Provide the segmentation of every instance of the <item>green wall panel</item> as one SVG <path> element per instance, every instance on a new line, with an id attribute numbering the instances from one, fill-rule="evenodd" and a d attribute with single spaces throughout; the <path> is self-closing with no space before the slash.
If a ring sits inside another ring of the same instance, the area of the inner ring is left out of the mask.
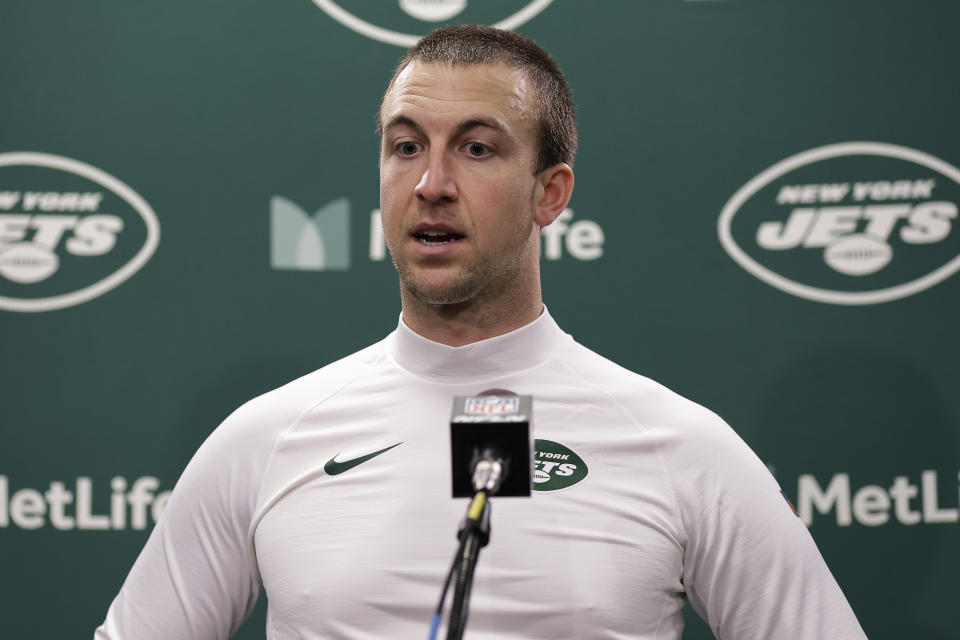
<path id="1" fill-rule="evenodd" d="M 582 140 L 570 226 L 603 230 L 602 255 L 594 258 L 567 235 L 544 241 L 544 300 L 562 326 L 590 348 L 715 410 L 755 449 L 806 516 L 815 539 L 871 638 L 956 638 L 960 459 L 959 278 L 950 269 L 960 254 L 957 207 L 960 198 L 960 89 L 954 78 L 960 47 L 954 34 L 960 10 L 947 2 L 671 0 L 586 2 L 555 0 L 518 27 L 558 57 L 576 93 Z M 0 593 L 4 637 L 90 637 L 154 524 L 150 504 L 111 515 L 111 498 L 141 488 L 156 496 L 171 488 L 193 451 L 227 414 L 246 400 L 377 340 L 395 327 L 399 306 L 395 273 L 371 238 L 372 214 L 378 207 L 375 111 L 402 47 L 370 38 L 333 19 L 320 0 L 138 3 L 98 0 L 82 3 L 7 2 L 0 20 L 0 313 L 3 416 L 0 452 L 0 556 L 5 576 Z M 395 2 L 339 1 L 361 20 L 403 34 L 422 34 L 443 23 L 501 21 L 531 3 L 475 0 L 442 22 L 418 19 Z M 824 302 L 798 295 L 752 273 L 727 250 L 718 230 L 726 206 L 733 239 L 757 264 L 800 285 L 849 293 L 885 289 L 928 278 L 905 294 L 866 304 Z M 275 201 L 290 202 L 287 233 L 318 224 L 335 268 L 274 268 Z M 43 311 L 21 307 L 92 286 L 130 261 L 148 243 L 149 225 L 118 182 L 142 199 L 157 220 L 158 244 L 127 278 L 84 300 Z M 821 243 L 807 236 L 790 248 L 768 249 L 756 238 L 764 223 L 775 237 L 798 208 L 820 221 Z M 851 142 L 880 144 L 886 155 L 851 146 L 824 160 L 812 152 L 737 204 L 735 197 L 751 180 L 799 153 Z M 92 501 L 88 514 L 43 498 L 53 483 Z M 236 637 L 263 638 L 264 601 Z M 710 638 L 707 628 L 691 614 L 685 638 Z M 35 153 L 69 159 L 55 168 L 37 165 Z M 847 186 L 842 198 L 817 191 L 823 184 Z M 887 495 L 887 508 L 863 506 L 877 492 Z M 81 163 L 109 177 L 98 181 L 78 169 Z M 932 180 L 930 189 L 894 186 Z"/>

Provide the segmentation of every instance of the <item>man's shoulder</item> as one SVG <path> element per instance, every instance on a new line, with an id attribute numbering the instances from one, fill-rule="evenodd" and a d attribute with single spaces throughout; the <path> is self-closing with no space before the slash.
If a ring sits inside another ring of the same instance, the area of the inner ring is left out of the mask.
<path id="1" fill-rule="evenodd" d="M 386 356 L 385 339 L 292 380 L 279 387 L 255 397 L 240 406 L 225 420 L 222 426 L 235 431 L 255 431 L 262 435 L 272 431 L 274 436 L 298 419 L 300 415 L 339 392 L 358 379 L 371 372 Z"/>
<path id="2" fill-rule="evenodd" d="M 267 408 L 276 407 L 288 407 L 294 409 L 319 402 L 342 389 L 358 378 L 368 373 L 387 356 L 384 339 L 330 363 L 255 398 L 246 404 L 262 405 Z"/>
<path id="3" fill-rule="evenodd" d="M 606 394 L 642 422 L 655 419 L 659 421 L 668 417 L 674 421 L 678 420 L 704 422 L 720 420 L 712 411 L 648 376 L 629 369 L 573 340 L 570 349 L 560 357 L 565 359 L 571 374 L 581 379 L 584 384 L 595 387 L 598 392 Z"/>

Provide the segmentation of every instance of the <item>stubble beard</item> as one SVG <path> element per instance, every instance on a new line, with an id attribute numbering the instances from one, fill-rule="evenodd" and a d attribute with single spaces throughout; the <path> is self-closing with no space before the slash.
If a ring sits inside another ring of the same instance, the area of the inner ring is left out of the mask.
<path id="1" fill-rule="evenodd" d="M 436 306 L 461 304 L 497 298 L 510 288 L 512 282 L 516 280 L 530 252 L 530 244 L 528 240 L 533 228 L 532 215 L 528 222 L 521 221 L 515 232 L 520 241 L 516 246 L 496 256 L 484 256 L 477 262 L 463 265 L 453 274 L 446 276 L 446 282 L 438 286 L 426 286 L 406 263 L 399 260 L 392 253 L 392 259 L 399 278 L 400 286 L 411 296 L 425 305 Z"/>

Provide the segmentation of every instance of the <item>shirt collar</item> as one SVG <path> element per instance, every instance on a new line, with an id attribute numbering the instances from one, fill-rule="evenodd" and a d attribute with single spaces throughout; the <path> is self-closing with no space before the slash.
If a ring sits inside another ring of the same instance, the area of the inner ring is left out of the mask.
<path id="1" fill-rule="evenodd" d="M 497 378 L 536 366 L 547 360 L 551 354 L 564 340 L 569 339 L 545 308 L 538 318 L 526 325 L 508 333 L 458 347 L 454 347 L 433 341 L 416 333 L 405 324 L 401 316 L 398 327 L 391 336 L 390 355 L 399 366 L 417 376 L 441 382 L 458 383 Z"/>

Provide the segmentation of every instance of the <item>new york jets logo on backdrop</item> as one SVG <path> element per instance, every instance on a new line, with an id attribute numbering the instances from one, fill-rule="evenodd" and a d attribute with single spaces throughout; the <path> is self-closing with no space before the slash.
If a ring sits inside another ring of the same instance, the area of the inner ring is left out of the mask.
<path id="1" fill-rule="evenodd" d="M 580 482 L 587 476 L 588 470 L 585 461 L 573 451 L 564 445 L 553 441 L 542 439 L 536 439 L 534 445 L 533 476 L 532 489 L 536 491 L 551 491 L 568 487 Z"/>
<path id="2" fill-rule="evenodd" d="M 332 18 L 349 28 L 363 35 L 378 41 L 403 47 L 413 46 L 423 35 L 437 27 L 452 23 L 474 23 L 489 24 L 500 29 L 514 29 L 524 24 L 545 9 L 553 0 L 502 1 L 494 3 L 477 0 L 405 0 L 386 2 L 370 2 L 363 0 L 312 0 L 315 4 Z"/>
<path id="3" fill-rule="evenodd" d="M 144 199 L 120 180 L 95 167 L 73 159 L 37 152 L 0 153 L 0 309 L 23 312 L 49 311 L 80 304 L 103 294 L 127 280 L 149 260 L 159 243 L 160 229 L 156 215 Z"/>
<path id="4" fill-rule="evenodd" d="M 872 142 L 850 142 L 815 148 L 787 158 L 762 172 L 738 190 L 723 208 L 717 228 L 722 246 L 739 265 L 768 284 L 802 298 L 831 304 L 856 305 L 881 303 L 912 295 L 935 285 L 960 270 L 960 232 L 956 231 L 960 190 L 960 169 L 924 152 L 896 145 Z"/>

